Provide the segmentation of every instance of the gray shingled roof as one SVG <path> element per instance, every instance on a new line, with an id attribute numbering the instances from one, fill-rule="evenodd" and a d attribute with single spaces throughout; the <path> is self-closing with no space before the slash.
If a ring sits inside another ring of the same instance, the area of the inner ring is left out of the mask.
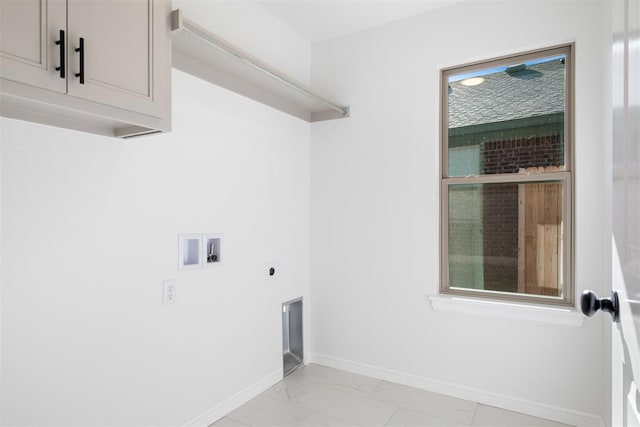
<path id="1" fill-rule="evenodd" d="M 564 75 L 565 67 L 559 59 L 547 62 L 532 65 L 522 71 L 509 74 L 505 71 L 484 75 L 485 80 L 482 84 L 475 86 L 464 86 L 458 81 L 449 83 L 451 90 L 449 94 L 449 128 L 456 128 L 546 115 L 564 112 Z"/>

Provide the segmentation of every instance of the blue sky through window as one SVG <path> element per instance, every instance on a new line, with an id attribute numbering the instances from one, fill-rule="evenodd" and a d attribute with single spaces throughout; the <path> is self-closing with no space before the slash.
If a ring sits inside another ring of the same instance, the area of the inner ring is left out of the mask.
<path id="1" fill-rule="evenodd" d="M 474 77 L 477 77 L 500 72 L 504 72 L 508 67 L 518 65 L 520 64 L 511 64 L 509 65 L 503 66 L 469 72 L 470 73 L 457 74 L 450 76 L 448 80 L 449 83 L 458 81 Z M 523 63 L 528 67 L 537 64 L 563 59 L 567 56 L 565 55 L 556 55 L 556 56 L 540 58 L 529 61 Z"/>

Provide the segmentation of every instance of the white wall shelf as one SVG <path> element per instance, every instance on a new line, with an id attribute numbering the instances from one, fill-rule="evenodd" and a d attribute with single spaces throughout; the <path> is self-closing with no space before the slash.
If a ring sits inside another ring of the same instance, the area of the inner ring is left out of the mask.
<path id="1" fill-rule="evenodd" d="M 187 73 L 302 119 L 310 122 L 349 117 L 349 107 L 329 100 L 315 93 L 289 76 L 185 17 L 180 9 L 172 11 L 173 47 L 173 67 Z"/>

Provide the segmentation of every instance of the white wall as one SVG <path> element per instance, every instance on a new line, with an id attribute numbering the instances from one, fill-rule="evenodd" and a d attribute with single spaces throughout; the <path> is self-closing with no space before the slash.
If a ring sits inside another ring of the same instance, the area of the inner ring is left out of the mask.
<path id="1" fill-rule="evenodd" d="M 309 298 L 309 124 L 174 70 L 174 131 L 168 134 L 123 141 L 10 120 L 1 119 L 2 247 L 3 252 L 2 367 L 3 424 L 8 425 L 177 425 L 199 415 L 282 368 L 281 302 L 297 297 Z M 213 269 L 177 272 L 178 233 L 222 232 L 223 263 Z M 162 307 L 162 280 L 177 278 L 177 303 Z M 269 266 L 277 268 L 275 277 L 268 277 Z"/>
<path id="2" fill-rule="evenodd" d="M 566 415 L 576 412 L 588 419 L 603 414 L 602 322 L 587 320 L 581 328 L 550 326 L 532 322 L 454 315 L 433 311 L 426 298 L 439 292 L 439 153 L 438 130 L 439 68 L 571 41 L 576 43 L 575 261 L 577 294 L 587 288 L 602 292 L 605 272 L 603 261 L 609 256 L 604 246 L 604 166 L 602 161 L 603 39 L 600 2 L 517 2 L 471 2 L 458 4 L 400 22 L 312 46 L 312 81 L 317 89 L 347 102 L 352 108 L 349 120 L 313 124 L 311 150 L 311 273 L 314 329 L 312 345 L 317 358 L 344 366 L 364 366 L 397 371 L 409 377 L 451 386 L 451 390 L 474 390 L 530 408 L 558 409 Z"/>

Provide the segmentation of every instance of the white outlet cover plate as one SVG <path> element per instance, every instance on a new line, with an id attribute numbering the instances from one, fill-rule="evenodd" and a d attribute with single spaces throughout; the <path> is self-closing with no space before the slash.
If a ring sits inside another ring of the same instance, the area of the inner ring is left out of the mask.
<path id="1" fill-rule="evenodd" d="M 163 280 L 163 305 L 175 304 L 176 298 L 176 280 Z"/>

